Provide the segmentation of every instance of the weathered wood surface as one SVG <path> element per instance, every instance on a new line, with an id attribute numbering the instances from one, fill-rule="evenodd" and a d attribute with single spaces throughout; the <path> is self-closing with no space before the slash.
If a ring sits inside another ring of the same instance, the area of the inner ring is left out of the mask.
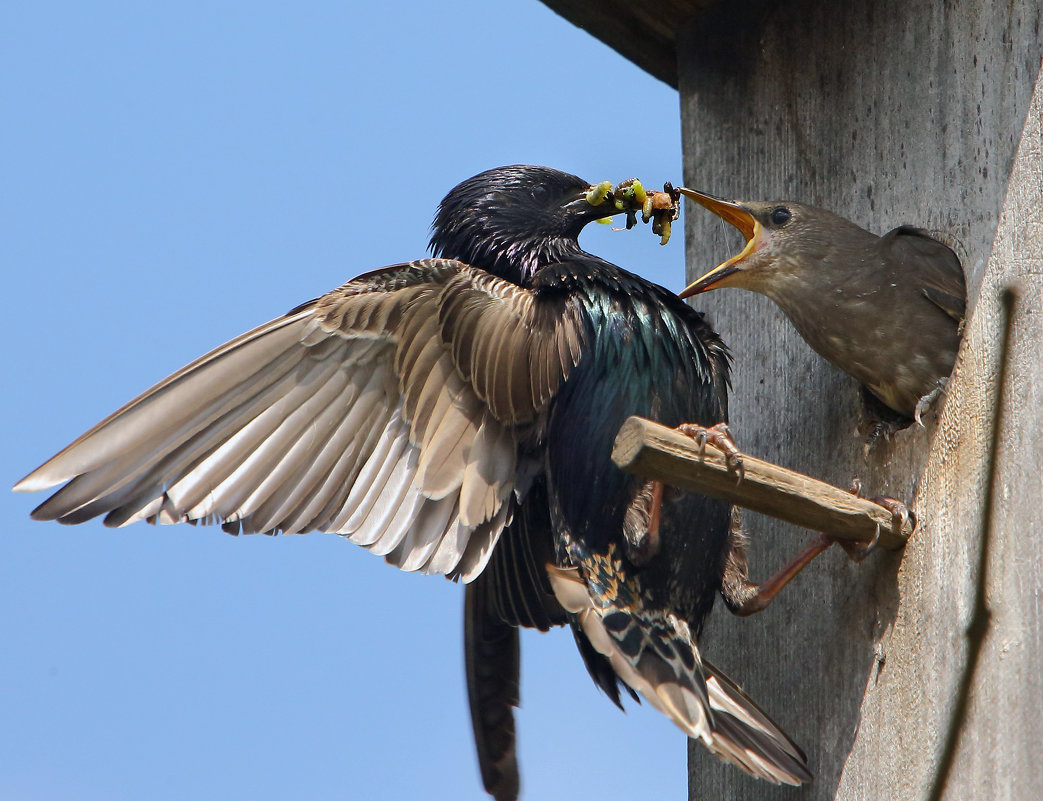
<path id="1" fill-rule="evenodd" d="M 958 249 L 968 274 L 972 314 L 941 418 L 905 431 L 867 456 L 854 432 L 859 400 L 854 382 L 811 352 L 768 299 L 731 289 L 696 298 L 736 354 L 730 425 L 740 448 L 842 486 L 858 475 L 867 494 L 912 499 L 919 526 L 901 557 L 880 551 L 856 566 L 838 552 L 824 554 L 765 613 L 741 621 L 719 613 L 709 623 L 704 639 L 722 668 L 742 676 L 746 690 L 806 749 L 817 781 L 799 791 L 759 783 L 707 756 L 697 745 L 690 749 L 691 798 L 923 800 L 930 790 L 966 661 L 966 635 L 975 587 L 996 363 L 999 288 L 1011 279 L 1020 282 L 1011 377 L 1007 388 L 987 598 L 992 614 L 970 704 L 970 713 L 945 798 L 1035 799 L 1043 782 L 1043 544 L 1043 217 L 1042 99 L 1037 84 L 1043 47 L 1043 10 L 1037 1 L 996 4 L 891 0 L 861 4 L 808 0 L 760 5 L 719 4 L 677 36 L 687 185 L 731 198 L 800 200 L 831 209 L 878 233 L 907 222 L 937 231 Z M 685 211 L 690 279 L 739 251 L 739 234 L 690 203 Z M 754 574 L 768 574 L 791 552 L 792 544 L 773 534 L 783 523 L 748 514 Z"/>
<path id="2" fill-rule="evenodd" d="M 877 541 L 880 547 L 894 550 L 904 547 L 913 529 L 913 520 L 896 521 L 891 512 L 881 505 L 824 482 L 744 453 L 742 479 L 728 466 L 725 453 L 708 442 L 702 447 L 691 438 L 672 429 L 638 417 L 631 417 L 622 426 L 615 440 L 612 459 L 622 469 L 684 489 L 723 499 L 804 528 L 827 533 L 835 538 L 868 544 Z"/>
<path id="3" fill-rule="evenodd" d="M 707 7 L 713 4 L 714 0 L 657 0 L 653 3 L 637 3 L 626 0 L 543 0 L 544 4 L 571 22 L 599 39 L 659 79 L 674 87 L 678 85 L 676 50 L 677 32 L 685 22 Z"/>

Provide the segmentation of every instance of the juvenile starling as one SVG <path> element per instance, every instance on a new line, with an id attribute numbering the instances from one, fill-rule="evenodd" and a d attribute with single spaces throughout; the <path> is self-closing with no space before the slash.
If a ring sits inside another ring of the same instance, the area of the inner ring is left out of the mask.
<path id="1" fill-rule="evenodd" d="M 620 688 L 642 696 L 712 751 L 757 776 L 794 785 L 810 779 L 804 755 L 735 685 L 701 658 L 696 639 L 719 591 L 732 606 L 754 608 L 759 589 L 747 581 L 739 544 L 729 537 L 729 505 L 695 494 L 678 494 L 661 503 L 654 539 L 647 536 L 651 484 L 616 469 L 610 457 L 614 437 L 626 417 L 637 414 L 674 426 L 686 421 L 711 426 L 727 418 L 728 355 L 704 317 L 671 293 L 582 250 L 576 238 L 587 223 L 616 212 L 601 190 L 575 176 L 541 167 L 513 166 L 485 172 L 455 187 L 440 204 L 430 242 L 435 257 L 372 271 L 204 355 L 124 406 L 17 484 L 25 492 L 65 484 L 33 512 L 36 519 L 75 523 L 103 515 L 106 524 L 212 522 L 231 533 L 336 532 L 406 570 L 460 577 L 467 583 L 465 606 L 466 667 L 474 731 L 484 785 L 499 801 L 517 797 L 513 710 L 518 702 L 519 626 L 571 625 L 584 662 L 597 685 L 618 703 Z"/>
<path id="2" fill-rule="evenodd" d="M 963 270 L 954 251 L 922 230 L 903 225 L 879 237 L 828 211 L 794 202 L 742 202 L 726 200 L 688 189 L 680 191 L 742 231 L 747 243 L 741 252 L 693 282 L 680 294 L 683 298 L 721 287 L 739 287 L 767 295 L 782 309 L 807 343 L 820 355 L 855 378 L 873 396 L 907 421 L 919 418 L 941 393 L 954 365 L 964 316 L 966 292 Z"/>

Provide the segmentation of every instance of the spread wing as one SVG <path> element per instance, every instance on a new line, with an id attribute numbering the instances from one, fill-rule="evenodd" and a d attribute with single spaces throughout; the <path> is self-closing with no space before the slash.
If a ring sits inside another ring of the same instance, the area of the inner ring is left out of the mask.
<path id="1" fill-rule="evenodd" d="M 965 276 L 959 260 L 954 251 L 942 242 L 932 237 L 925 231 L 909 226 L 902 226 L 891 231 L 882 238 L 885 246 L 892 250 L 892 256 L 913 269 L 921 282 L 923 295 L 956 322 L 961 323 L 965 315 L 966 297 Z"/>
<path id="2" fill-rule="evenodd" d="M 134 399 L 18 483 L 16 491 L 36 491 L 67 482 L 33 512 L 33 518 L 74 524 L 103 514 L 106 525 L 121 526 L 135 521 L 220 523 L 230 533 L 299 533 L 315 530 L 339 533 L 404 569 L 472 578 L 480 573 L 512 512 L 512 493 L 520 481 L 518 438 L 535 423 L 583 352 L 584 328 L 565 296 L 545 298 L 454 260 L 428 259 L 369 273 L 212 351 Z"/>

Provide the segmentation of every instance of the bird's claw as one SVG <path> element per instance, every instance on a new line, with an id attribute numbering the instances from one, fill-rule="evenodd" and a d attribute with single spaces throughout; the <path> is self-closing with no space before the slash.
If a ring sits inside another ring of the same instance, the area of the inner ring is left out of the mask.
<path id="1" fill-rule="evenodd" d="M 921 418 L 941 396 L 945 394 L 948 382 L 948 378 L 942 378 L 937 383 L 934 389 L 920 398 L 914 410 L 914 419 L 917 425 L 921 427 L 925 427 Z"/>
<path id="2" fill-rule="evenodd" d="M 700 458 L 705 458 L 705 446 L 709 443 L 724 453 L 725 461 L 729 471 L 737 475 L 737 484 L 744 480 L 745 470 L 741 453 L 736 446 L 726 423 L 721 422 L 709 427 L 705 427 L 694 423 L 681 424 L 676 430 L 692 438 L 700 446 Z"/>
<path id="3" fill-rule="evenodd" d="M 914 528 L 916 524 L 915 516 L 904 503 L 886 496 L 878 496 L 868 499 L 886 509 L 892 514 L 892 530 L 899 532 L 905 527 L 906 523 L 911 521 Z M 838 539 L 828 534 L 822 535 L 839 545 L 847 554 L 849 558 L 856 562 L 861 562 L 878 547 L 881 532 L 881 528 L 878 524 L 871 542 L 866 543 L 854 542 Z M 856 477 L 852 482 L 850 492 L 857 497 L 861 497 L 861 481 Z"/>
<path id="4" fill-rule="evenodd" d="M 879 496 L 869 499 L 888 510 L 892 516 L 892 530 L 896 532 L 901 532 L 905 527 L 907 523 L 911 525 L 912 529 L 916 527 L 916 515 L 903 503 L 893 498 L 885 496 Z"/>
<path id="5" fill-rule="evenodd" d="M 873 539 L 869 543 L 854 542 L 832 538 L 845 552 L 851 560 L 857 563 L 861 562 L 866 558 L 878 547 L 880 535 L 880 526 L 877 524 Z"/>

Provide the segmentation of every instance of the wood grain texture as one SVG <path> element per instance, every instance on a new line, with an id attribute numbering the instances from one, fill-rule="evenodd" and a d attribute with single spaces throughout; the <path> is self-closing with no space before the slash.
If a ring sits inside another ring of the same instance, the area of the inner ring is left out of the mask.
<path id="1" fill-rule="evenodd" d="M 635 3 L 624 0 L 543 0 L 544 4 L 571 22 L 597 38 L 657 78 L 674 87 L 678 85 L 676 34 L 680 27 L 700 11 L 713 4 L 713 0 L 657 0 L 651 3 Z"/>
<path id="2" fill-rule="evenodd" d="M 878 538 L 881 547 L 893 550 L 903 548 L 913 529 L 912 521 L 897 523 L 885 507 L 832 485 L 743 453 L 743 477 L 740 482 L 728 467 L 724 453 L 708 442 L 703 449 L 692 439 L 672 429 L 638 417 L 630 417 L 621 428 L 613 448 L 613 460 L 622 469 L 678 487 L 725 500 L 804 528 L 827 533 L 836 538 L 869 544 Z"/>
<path id="3" fill-rule="evenodd" d="M 858 475 L 867 494 L 910 498 L 920 526 L 901 556 L 878 552 L 858 566 L 827 552 L 763 614 L 743 620 L 714 615 L 705 635 L 725 668 L 743 674 L 745 686 L 808 753 L 816 782 L 795 792 L 754 782 L 690 749 L 691 798 L 798 799 L 922 799 L 928 793 L 966 658 L 965 630 L 973 597 L 996 364 L 998 288 L 1015 277 L 1022 287 L 1015 319 L 1013 371 L 1008 385 L 989 591 L 992 620 L 972 698 L 970 720 L 945 798 L 1034 799 L 1043 783 L 1043 645 L 1043 566 L 1039 534 L 1043 529 L 1043 419 L 1043 246 L 1040 88 L 1043 12 L 1038 2 L 994 4 L 889 0 L 864 4 L 798 0 L 759 6 L 755 16 L 723 3 L 697 18 L 677 37 L 687 186 L 738 199 L 792 199 L 828 208 L 879 234 L 905 222 L 933 230 L 959 253 L 967 273 L 971 316 L 942 416 L 904 432 L 866 456 L 854 430 L 860 401 L 853 381 L 812 353 L 768 299 L 731 289 L 696 299 L 736 354 L 730 424 L 739 448 L 842 486 Z M 739 251 L 739 235 L 691 203 L 685 209 L 690 280 Z M 775 534 L 784 524 L 749 514 L 753 574 L 768 574 L 793 547 Z"/>

